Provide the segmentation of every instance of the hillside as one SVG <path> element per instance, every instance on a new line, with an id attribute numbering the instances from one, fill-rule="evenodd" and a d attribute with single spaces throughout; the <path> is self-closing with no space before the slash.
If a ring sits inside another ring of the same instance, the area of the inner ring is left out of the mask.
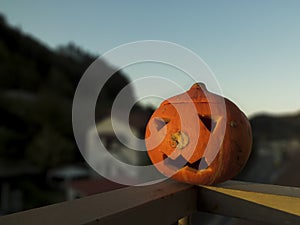
<path id="1" fill-rule="evenodd" d="M 300 113 L 293 113 L 295 114 L 277 115 L 259 114 L 250 119 L 250 122 L 252 127 L 254 140 L 268 140 L 270 141 L 278 139 L 299 139 L 300 135 Z"/>
<path id="2" fill-rule="evenodd" d="M 78 82 L 84 72 L 97 57 L 83 51 L 72 43 L 54 50 L 48 48 L 30 36 L 26 35 L 19 30 L 11 27 L 6 22 L 4 17 L 0 17 L 0 115 L 1 119 L 0 130 L 0 157 L 2 161 L 25 161 L 34 164 L 43 170 L 63 164 L 82 161 L 81 156 L 77 148 L 73 135 L 71 119 L 72 117 L 72 100 Z M 108 81 L 102 90 L 99 97 L 98 102 L 101 102 L 101 107 L 96 107 L 96 118 L 100 119 L 108 113 L 114 98 L 123 87 L 128 84 L 128 80 L 121 72 L 117 72 Z M 134 98 L 133 90 L 130 97 Z M 107 65 L 108 70 L 112 69 Z"/>

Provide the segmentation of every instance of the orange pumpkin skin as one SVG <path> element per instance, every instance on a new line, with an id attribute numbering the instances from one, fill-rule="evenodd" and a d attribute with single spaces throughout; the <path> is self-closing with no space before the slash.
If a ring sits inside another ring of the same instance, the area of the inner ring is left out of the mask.
<path id="1" fill-rule="evenodd" d="M 158 170 L 165 175 L 179 181 L 193 184 L 204 185 L 215 184 L 229 179 L 237 175 L 245 165 L 250 155 L 252 144 L 252 134 L 250 124 L 246 116 L 239 109 L 236 105 L 227 99 L 212 93 L 207 90 L 204 84 L 198 83 L 192 86 L 191 89 L 184 93 L 165 100 L 153 114 L 147 124 L 145 138 L 146 145 L 149 157 Z"/>

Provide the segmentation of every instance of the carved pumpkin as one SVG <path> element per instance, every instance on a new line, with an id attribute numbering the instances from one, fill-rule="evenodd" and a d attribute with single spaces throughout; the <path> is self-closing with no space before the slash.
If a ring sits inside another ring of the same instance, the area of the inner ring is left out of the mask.
<path id="1" fill-rule="evenodd" d="M 231 178 L 238 174 L 247 162 L 251 150 L 252 142 L 252 136 L 250 124 L 246 116 L 240 111 L 236 105 L 227 99 L 212 93 L 207 90 L 204 84 L 198 83 L 192 86 L 191 89 L 184 93 L 165 100 L 153 114 L 148 122 L 145 137 L 146 145 L 149 157 L 158 170 L 163 174 L 179 181 L 194 184 L 208 185 L 222 182 Z"/>

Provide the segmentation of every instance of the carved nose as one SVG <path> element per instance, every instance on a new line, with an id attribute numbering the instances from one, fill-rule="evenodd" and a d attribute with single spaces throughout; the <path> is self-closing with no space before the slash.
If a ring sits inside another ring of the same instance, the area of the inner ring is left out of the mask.
<path id="1" fill-rule="evenodd" d="M 189 143 L 189 137 L 186 133 L 182 131 L 178 131 L 178 132 L 172 134 L 171 137 L 171 147 L 176 148 L 176 147 L 180 149 L 182 149 L 186 147 Z"/>

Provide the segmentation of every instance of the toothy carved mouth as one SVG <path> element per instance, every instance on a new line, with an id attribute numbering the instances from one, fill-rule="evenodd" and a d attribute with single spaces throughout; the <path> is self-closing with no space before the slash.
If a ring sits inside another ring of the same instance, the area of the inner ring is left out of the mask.
<path id="1" fill-rule="evenodd" d="M 175 159 L 174 160 L 170 158 L 165 154 L 163 154 L 164 164 L 170 168 L 174 170 L 178 170 L 186 166 L 190 168 L 198 171 L 199 170 L 207 169 L 208 165 L 205 159 L 205 157 L 203 157 L 193 163 L 190 163 L 180 155 Z"/>

